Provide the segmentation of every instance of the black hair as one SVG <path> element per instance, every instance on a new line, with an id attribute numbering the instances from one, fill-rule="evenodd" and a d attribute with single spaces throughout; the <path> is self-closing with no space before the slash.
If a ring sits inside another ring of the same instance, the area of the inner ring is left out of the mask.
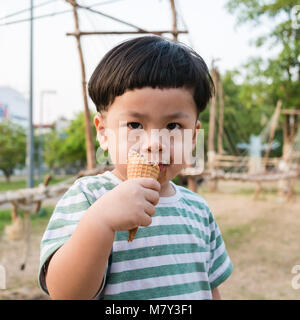
<path id="1" fill-rule="evenodd" d="M 197 107 L 198 114 L 203 111 L 214 93 L 214 85 L 207 66 L 201 56 L 192 49 L 181 43 L 170 41 L 158 36 L 151 35 L 135 38 L 124 42 L 111 49 L 102 59 L 94 71 L 88 83 L 88 92 L 98 111 L 107 110 L 116 97 L 122 95 L 126 91 L 146 87 L 158 88 L 162 89 L 167 88 L 176 88 L 185 87 L 193 89 L 194 100 Z"/>

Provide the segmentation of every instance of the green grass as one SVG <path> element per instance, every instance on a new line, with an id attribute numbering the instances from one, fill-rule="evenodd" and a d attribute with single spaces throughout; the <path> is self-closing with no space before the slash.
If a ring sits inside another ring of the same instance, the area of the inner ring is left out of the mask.
<path id="1" fill-rule="evenodd" d="M 31 218 L 32 230 L 34 231 L 38 231 L 45 228 L 54 209 L 54 207 L 52 206 L 46 206 L 41 208 L 39 212 L 36 214 L 31 214 Z M 11 211 L 10 209 L 0 210 L 0 237 L 3 233 L 5 225 L 10 225 L 11 223 Z M 21 209 L 19 212 L 22 218 L 24 217 L 24 213 Z"/>
<path id="2" fill-rule="evenodd" d="M 224 228 L 222 230 L 222 236 L 226 244 L 227 249 L 236 249 L 242 244 L 250 237 L 252 236 L 251 224 L 243 224 L 245 225 L 240 225 L 232 227 Z"/>
<path id="3" fill-rule="evenodd" d="M 20 180 L 13 180 L 8 183 L 5 181 L 1 180 L 0 183 L 0 192 L 8 191 L 9 190 L 13 190 L 22 189 L 27 187 L 25 178 Z M 64 177 L 60 178 L 52 177 L 52 179 L 50 181 L 49 185 L 52 185 L 63 181 L 67 179 L 68 179 L 68 177 Z M 37 186 L 39 184 L 37 179 L 34 180 L 34 185 Z"/>

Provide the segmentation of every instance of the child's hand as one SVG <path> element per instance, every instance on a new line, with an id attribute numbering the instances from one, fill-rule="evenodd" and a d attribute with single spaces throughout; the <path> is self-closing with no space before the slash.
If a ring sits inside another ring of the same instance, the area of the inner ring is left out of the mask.
<path id="1" fill-rule="evenodd" d="M 99 199 L 99 213 L 104 222 L 114 231 L 130 230 L 139 226 L 147 226 L 151 224 L 153 216 L 155 212 L 155 205 L 158 203 L 159 199 L 160 184 L 153 178 L 137 178 L 124 181 L 112 190 L 108 192 Z"/>

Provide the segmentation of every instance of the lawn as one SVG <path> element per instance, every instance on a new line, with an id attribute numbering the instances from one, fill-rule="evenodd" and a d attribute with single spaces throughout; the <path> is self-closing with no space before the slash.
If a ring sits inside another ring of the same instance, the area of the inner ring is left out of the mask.
<path id="1" fill-rule="evenodd" d="M 0 181 L 0 192 L 3 192 L 9 190 L 14 190 L 26 188 L 26 179 L 13 179 L 8 183 L 2 178 Z M 50 181 L 49 185 L 55 184 L 63 181 L 69 177 L 52 177 L 52 178 Z M 38 181 L 36 178 L 34 181 L 34 185 L 36 186 L 38 185 Z"/>

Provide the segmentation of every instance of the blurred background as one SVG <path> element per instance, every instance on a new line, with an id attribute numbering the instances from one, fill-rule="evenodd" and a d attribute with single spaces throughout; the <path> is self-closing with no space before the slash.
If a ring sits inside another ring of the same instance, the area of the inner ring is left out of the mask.
<path id="1" fill-rule="evenodd" d="M 127 39 L 153 33 L 190 46 L 200 54 L 208 65 L 216 87 L 216 94 L 199 118 L 204 130 L 205 170 L 195 167 L 187 167 L 174 181 L 200 194 L 209 204 L 220 228 L 235 269 L 232 275 L 220 288 L 222 299 L 300 299 L 300 283 L 295 280 L 300 268 L 300 178 L 300 3 L 296 0 L 216 0 L 212 1 L 180 0 L 88 0 L 84 1 L 46 0 L 2 0 L 0 4 L 0 271 L 0 299 L 49 299 L 37 285 L 40 241 L 56 203 L 73 182 L 80 176 L 97 174 L 111 168 L 109 160 L 98 148 L 95 129 L 92 122 L 96 109 L 86 94 L 86 84 L 103 55 L 114 46 Z"/>

